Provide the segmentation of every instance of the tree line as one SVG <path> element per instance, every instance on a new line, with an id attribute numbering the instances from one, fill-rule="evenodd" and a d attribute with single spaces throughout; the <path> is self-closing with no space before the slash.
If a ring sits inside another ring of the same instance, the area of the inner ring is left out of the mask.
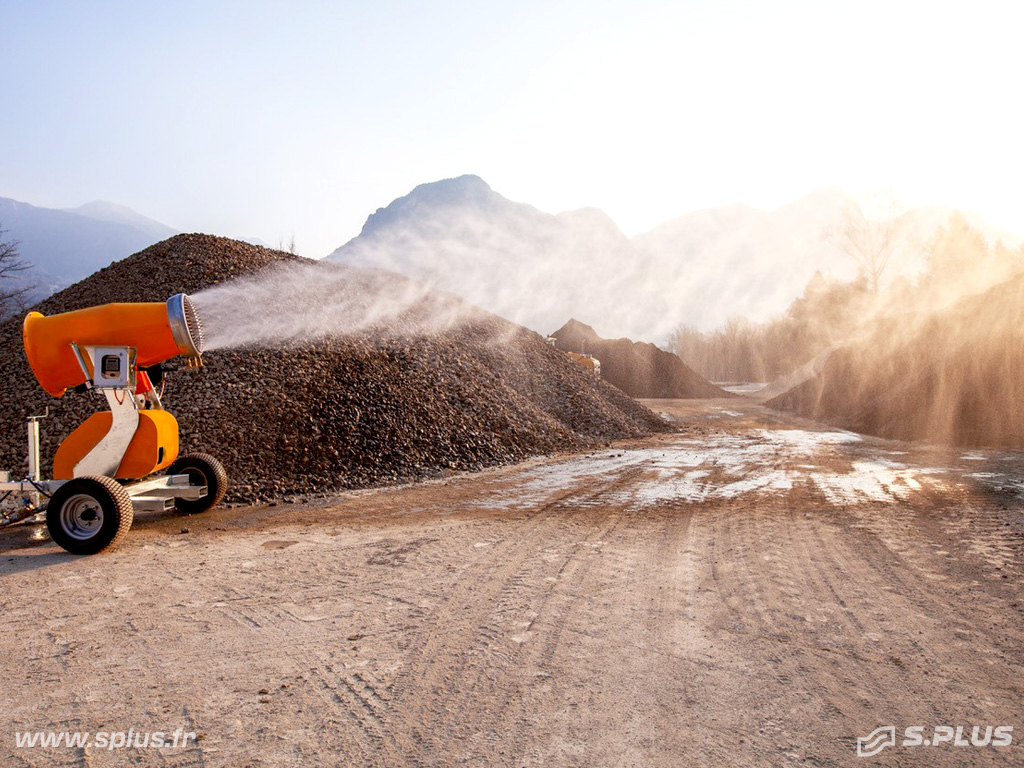
<path id="1" fill-rule="evenodd" d="M 891 249 L 896 233 L 887 230 L 880 236 L 853 227 L 825 232 L 826 239 L 830 238 L 860 265 L 860 277 L 848 282 L 827 278 L 817 272 L 800 295 L 781 316 L 756 324 L 740 317 L 730 319 L 721 328 L 706 333 L 686 324 L 678 328 L 670 341 L 671 350 L 703 376 L 717 382 L 769 381 L 793 371 L 828 348 L 858 336 L 881 317 L 936 311 L 967 295 L 979 292 L 1024 271 L 1024 246 L 1012 250 L 999 241 L 992 245 L 960 214 L 955 212 L 921 249 L 919 271 L 912 277 L 901 275 L 885 283 L 885 269 L 891 266 L 887 251 L 878 249 L 877 242 Z M 873 251 L 861 246 L 868 241 Z"/>

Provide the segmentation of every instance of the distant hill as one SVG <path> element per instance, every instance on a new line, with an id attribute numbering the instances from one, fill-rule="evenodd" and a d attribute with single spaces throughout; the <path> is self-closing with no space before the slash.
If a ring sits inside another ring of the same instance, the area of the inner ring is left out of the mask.
<path id="1" fill-rule="evenodd" d="M 593 328 L 571 318 L 565 325 L 550 335 L 556 340 L 555 347 L 563 351 L 589 355 L 600 361 L 602 377 L 632 397 L 641 398 L 702 398 L 733 397 L 729 393 L 710 383 L 686 365 L 680 358 L 649 343 L 637 342 L 624 338 L 613 340 L 600 338 Z"/>
<path id="2" fill-rule="evenodd" d="M 105 221 L 125 225 L 154 238 L 159 241 L 177 234 L 176 230 L 143 215 L 127 207 L 107 201 L 94 201 L 72 209 L 64 209 L 69 213 L 76 214 L 100 221 Z"/>
<path id="3" fill-rule="evenodd" d="M 38 300 L 80 280 L 107 265 L 175 234 L 175 230 L 141 215 L 131 209 L 99 200 L 71 210 L 50 209 L 0 197 L 0 224 L 7 232 L 5 237 L 19 241 L 19 252 L 22 259 L 35 266 L 20 277 L 34 287 L 29 301 Z"/>
<path id="4" fill-rule="evenodd" d="M 681 322 L 710 330 L 736 315 L 759 321 L 784 311 L 818 271 L 845 279 L 856 275 L 854 262 L 823 241 L 822 230 L 838 223 L 852 199 L 838 189 L 822 189 L 770 212 L 740 205 L 691 212 L 630 240 L 600 209 L 586 209 L 553 215 L 501 196 L 478 177 L 469 175 L 421 185 L 369 217 L 359 236 L 337 249 L 327 259 L 348 264 L 387 268 L 465 296 L 470 302 L 539 331 L 547 331 L 568 315 L 585 320 L 607 337 L 645 338 L 663 344 Z M 906 212 L 908 240 L 923 245 L 953 209 L 933 207 Z M 1012 245 L 1020 239 L 993 229 L 975 216 L 970 221 L 990 238 L 1003 237 Z"/>

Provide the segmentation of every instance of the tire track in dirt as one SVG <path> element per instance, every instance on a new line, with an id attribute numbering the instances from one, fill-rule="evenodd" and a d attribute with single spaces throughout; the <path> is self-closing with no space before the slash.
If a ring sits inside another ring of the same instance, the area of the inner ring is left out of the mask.
<path id="1" fill-rule="evenodd" d="M 640 470 L 632 469 L 623 473 L 619 481 L 601 493 L 584 497 L 584 510 L 573 512 L 568 520 L 584 530 L 584 536 L 569 546 L 569 552 L 553 575 L 545 578 L 550 587 L 537 596 L 527 631 L 534 636 L 519 644 L 517 666 L 522 670 L 537 670 L 533 675 L 533 680 L 540 678 L 550 680 L 564 668 L 555 659 L 564 646 L 566 635 L 582 600 L 592 594 L 591 573 L 597 563 L 608 566 L 609 557 L 597 548 L 623 526 L 622 509 L 614 502 L 610 502 L 605 510 L 590 510 L 599 498 L 621 496 L 623 487 Z M 515 734 L 508 745 L 513 755 L 521 755 L 528 747 L 529 734 L 538 726 L 535 711 L 527 711 L 528 697 L 505 698 L 498 714 L 498 732 Z M 621 574 L 621 566 L 613 571 Z"/>
<path id="2" fill-rule="evenodd" d="M 403 758 L 401 748 L 387 729 L 385 720 L 389 704 L 381 695 L 374 684 L 367 679 L 368 675 L 345 669 L 338 669 L 330 662 L 320 665 L 319 682 L 323 693 L 322 700 L 330 705 L 327 712 L 340 708 L 341 714 L 353 728 L 335 728 L 334 733 L 343 740 L 338 755 L 350 764 L 369 765 L 397 765 Z"/>
<path id="3" fill-rule="evenodd" d="M 881 719 L 907 723 L 944 721 L 952 705 L 962 707 L 963 716 L 984 719 L 986 713 L 964 699 L 958 706 L 943 689 L 960 687 L 954 673 L 960 663 L 955 653 L 957 633 L 963 630 L 970 604 L 941 599 L 939 590 L 949 589 L 920 571 L 919 557 L 908 562 L 865 530 L 857 530 L 852 541 L 848 529 L 832 521 L 823 526 L 820 519 L 795 512 L 813 506 L 815 499 L 801 498 L 812 488 L 794 488 L 786 502 L 789 510 L 782 525 L 765 525 L 766 516 L 747 516 L 750 534 L 763 540 L 777 536 L 788 557 L 761 559 L 784 568 L 805 586 L 797 604 L 830 606 L 840 612 L 823 625 L 800 626 L 799 613 L 791 613 L 781 627 L 793 637 L 786 652 L 770 657 L 779 668 L 779 693 L 793 704 L 780 704 L 777 709 L 799 711 L 801 697 L 819 702 L 820 711 L 837 741 L 855 742 L 854 734 L 877 726 L 876 701 L 890 702 Z M 907 658 L 913 654 L 919 626 L 930 641 L 947 650 L 938 656 L 932 655 L 913 665 Z M 913 539 L 908 546 L 927 550 L 930 542 Z M 978 689 L 995 692 L 992 679 Z M 993 637 L 984 637 L 983 647 L 995 645 Z M 795 697 L 788 689 L 795 684 L 802 694 Z M 792 600 L 793 594 L 778 593 L 780 600 Z M 746 577 L 759 580 L 752 568 Z M 759 551 L 767 553 L 770 547 L 763 543 Z M 759 583 L 771 585 L 771 577 Z M 721 584 L 726 589 L 741 586 Z M 815 717 L 809 711 L 804 721 Z"/>
<path id="4" fill-rule="evenodd" d="M 696 549 L 710 538 L 717 538 L 714 528 L 720 517 L 692 504 L 672 502 L 656 510 L 650 519 L 654 541 L 650 556 L 643 560 L 645 567 L 638 577 L 652 599 L 643 618 L 644 633 L 640 651 L 636 655 L 641 664 L 637 674 L 660 682 L 652 688 L 651 709 L 664 714 L 653 721 L 651 737 L 668 748 L 681 764 L 714 766 L 729 764 L 729 750 L 723 746 L 730 741 L 735 723 L 729 723 L 723 718 L 701 717 L 721 695 L 721 688 L 709 682 L 710 663 L 707 652 L 707 625 L 702 614 L 702 600 L 715 592 L 715 578 L 709 565 L 700 561 Z M 660 658 L 667 653 L 671 661 Z"/>
<path id="5" fill-rule="evenodd" d="M 647 700 L 637 700 L 629 688 L 640 680 L 608 664 L 610 659 L 648 659 L 651 655 L 640 639 L 629 639 L 643 632 L 637 627 L 630 629 L 633 621 L 641 621 L 653 581 L 645 577 L 646 547 L 651 541 L 653 524 L 650 513 L 640 513 L 632 508 L 633 492 L 620 484 L 583 500 L 582 509 L 567 518 L 578 530 L 572 535 L 575 542 L 571 556 L 560 560 L 558 571 L 547 578 L 553 588 L 541 595 L 531 641 L 523 644 L 516 663 L 527 679 L 520 686 L 517 701 L 502 704 L 499 729 L 515 736 L 495 744 L 518 765 L 587 765 L 590 761 L 576 762 L 563 750 L 553 752 L 545 740 L 551 733 L 558 733 L 557 741 L 570 744 L 580 739 L 575 722 L 564 717 L 596 698 L 601 717 L 615 719 L 622 728 L 626 721 L 647 709 Z M 614 702 L 601 701 L 600 692 L 605 686 L 620 690 L 623 695 Z M 617 596 L 630 594 L 628 619 L 617 613 Z M 622 479 L 634 485 L 646 468 L 637 466 Z M 599 750 L 603 734 L 594 734 L 587 742 L 587 752 Z M 611 500 L 602 516 L 589 509 L 604 497 Z M 617 764 L 617 759 L 609 756 L 603 764 Z M 657 654 L 658 662 L 664 662 L 665 655 Z M 560 714 L 553 721 L 552 712 Z"/>
<path id="6" fill-rule="evenodd" d="M 466 665 L 466 677 L 450 704 L 452 711 L 463 710 L 478 698 L 493 703 L 487 710 L 488 717 L 475 725 L 488 727 L 486 745 L 475 745 L 466 759 L 494 763 L 494 750 L 513 757 L 523 752 L 529 727 L 535 713 L 526 711 L 527 690 L 531 681 L 525 670 L 540 670 L 539 675 L 550 675 L 551 659 L 562 638 L 563 631 L 581 594 L 581 585 L 595 557 L 590 547 L 618 525 L 617 515 L 611 514 L 597 526 L 589 526 L 584 538 L 562 547 L 568 550 L 554 574 L 543 578 L 544 586 L 538 585 L 540 574 L 551 571 L 553 563 L 541 563 L 531 557 L 503 591 L 488 623 L 481 628 L 482 643 L 478 643 L 472 654 L 481 663 Z M 566 510 L 567 519 L 558 540 L 576 539 L 579 534 L 576 515 L 591 521 L 593 513 L 577 510 Z M 487 653 L 500 658 L 500 678 L 494 678 L 495 666 L 484 662 Z M 511 619 L 515 629 L 500 632 L 493 625 L 507 625 Z M 510 692 L 508 683 L 511 679 L 515 688 Z M 507 632 L 520 630 L 510 638 Z M 515 617 L 528 619 L 515 623 Z"/>
<path id="7" fill-rule="evenodd" d="M 806 492 L 797 486 L 787 494 L 766 494 L 746 507 L 733 505 L 720 511 L 715 523 L 724 527 L 726 540 L 732 543 L 733 567 L 724 579 L 719 568 L 716 582 L 717 598 L 742 615 L 748 616 L 752 629 L 742 641 L 745 652 L 713 670 L 712 679 L 726 677 L 711 688 L 728 692 L 733 701 L 722 714 L 735 724 L 733 733 L 746 733 L 753 750 L 769 764 L 789 763 L 794 755 L 803 753 L 810 764 L 819 764 L 829 745 L 817 740 L 793 741 L 794 713 L 798 712 L 809 722 L 818 721 L 835 726 L 843 712 L 830 704 L 836 699 L 834 685 L 821 683 L 818 667 L 835 663 L 837 656 L 817 650 L 824 642 L 815 626 L 825 606 L 842 611 L 844 632 L 856 635 L 863 631 L 828 571 L 805 535 L 806 520 L 792 509 L 792 498 Z M 746 695 L 735 687 L 735 678 L 746 679 L 751 689 L 760 692 L 741 704 Z M 838 625 L 840 621 L 829 616 L 830 625 Z"/>
<path id="8" fill-rule="evenodd" d="M 583 494 L 578 486 L 562 492 L 514 527 L 515 539 L 490 552 L 487 559 L 471 572 L 464 574 L 443 607 L 429 621 L 434 630 L 412 654 L 391 689 L 392 721 L 411 727 L 405 737 L 411 764 L 428 765 L 443 752 L 437 741 L 457 742 L 465 759 L 495 758 L 495 739 L 500 737 L 507 755 L 522 748 L 522 698 L 507 688 L 516 685 L 517 670 L 535 665 L 524 650 L 534 639 L 509 640 L 509 618 L 531 616 L 519 634 L 539 631 L 539 625 L 561 627 L 578 597 L 551 603 L 556 590 L 566 590 L 586 573 L 572 565 L 618 521 L 613 507 L 590 509 L 599 498 L 620 495 L 636 470 L 626 467 L 611 479 L 587 478 Z M 495 559 L 501 564 L 483 580 L 477 581 L 475 570 L 489 569 Z M 551 558 L 549 543 L 566 552 Z M 437 629 L 452 615 L 454 620 L 443 633 Z M 417 724 L 431 724 L 430 732 Z"/>
<path id="9" fill-rule="evenodd" d="M 793 490 L 788 503 L 788 515 L 783 527 L 785 549 L 791 557 L 780 560 L 805 586 L 794 605 L 797 609 L 787 629 L 791 639 L 789 652 L 778 655 L 779 681 L 796 708 L 807 706 L 801 702 L 816 702 L 815 706 L 799 710 L 808 718 L 822 718 L 818 749 L 843 745 L 849 734 L 874 723 L 878 715 L 871 715 L 872 701 L 897 698 L 907 690 L 906 680 L 875 642 L 884 639 L 871 631 L 886 626 L 887 612 L 872 610 L 871 594 L 879 594 L 879 580 L 866 561 L 847 559 L 835 538 L 838 529 L 829 528 L 822 536 L 820 521 L 795 511 L 825 501 L 817 489 L 807 486 Z M 815 608 L 826 607 L 824 615 L 814 613 Z"/>
<path id="10" fill-rule="evenodd" d="M 713 533 L 709 553 L 710 571 L 718 597 L 731 618 L 731 623 L 723 626 L 732 632 L 756 636 L 777 634 L 777 622 L 768 610 L 765 573 L 760 563 L 751 561 L 749 553 L 759 551 L 765 542 L 778 540 L 772 512 L 764 509 L 764 504 L 755 497 L 736 499 L 714 505 L 707 510 Z"/>
<path id="11" fill-rule="evenodd" d="M 847 595 L 843 603 L 845 614 L 863 617 L 855 635 L 845 631 L 835 642 L 835 651 L 844 655 L 833 667 L 822 665 L 815 670 L 815 677 L 823 683 L 832 678 L 832 684 L 820 686 L 834 697 L 837 691 L 867 690 L 864 697 L 852 697 L 848 708 L 852 716 L 844 721 L 848 738 L 852 740 L 854 732 L 869 726 L 871 701 L 902 702 L 888 707 L 886 715 L 896 722 L 916 722 L 922 719 L 939 722 L 943 716 L 936 700 L 935 681 L 922 676 L 928 661 L 912 658 L 922 653 L 909 638 L 911 626 L 921 619 L 915 609 L 870 558 L 862 556 L 865 548 L 839 545 L 841 529 L 833 527 L 808 526 L 805 536 L 826 567 L 832 588 Z M 942 616 L 933 614 L 926 617 L 932 624 L 929 634 L 945 632 L 949 622 Z M 891 573 L 908 571 L 909 566 L 900 557 L 891 561 Z M 879 594 L 888 596 L 884 603 L 878 600 Z"/>
<path id="12" fill-rule="evenodd" d="M 1021 635 L 1004 633 L 1005 604 L 987 599 L 974 587 L 963 588 L 954 577 L 955 560 L 936 563 L 935 544 L 928 528 L 918 525 L 908 543 L 907 558 L 893 552 L 884 542 L 860 528 L 858 537 L 864 540 L 839 548 L 835 536 L 825 536 L 832 526 L 814 530 L 826 555 L 837 560 L 844 558 L 858 560 L 872 587 L 860 596 L 864 614 L 872 616 L 873 642 L 884 649 L 884 664 L 876 669 L 876 680 L 882 670 L 894 684 L 882 694 L 889 699 L 929 702 L 932 716 L 939 719 L 958 686 L 955 671 L 963 665 L 965 652 L 973 658 L 975 688 L 987 691 L 989 699 L 1004 699 L 1003 708 L 1012 707 L 1012 697 L 1007 696 L 1004 673 L 993 674 L 993 670 L 1019 652 Z M 976 703 L 980 697 L 957 697 L 965 716 L 984 717 L 986 712 Z M 879 594 L 887 595 L 887 601 L 879 603 Z M 881 514 L 881 510 L 868 509 L 867 513 Z M 942 688 L 949 692 L 942 697 L 937 694 Z"/>
<path id="13" fill-rule="evenodd" d="M 876 544 L 866 546 L 864 539 L 876 538 L 862 528 L 851 535 L 850 527 L 831 523 L 824 525 L 806 525 L 803 540 L 824 566 L 820 571 L 841 603 L 847 619 L 856 619 L 857 633 L 845 632 L 837 638 L 839 650 L 853 655 L 858 667 L 848 670 L 837 683 L 851 690 L 863 684 L 866 669 L 870 669 L 871 698 L 907 702 L 908 706 L 893 715 L 919 720 L 922 706 L 928 708 L 932 717 L 940 717 L 941 711 L 929 699 L 934 697 L 934 681 L 922 685 L 923 660 L 915 663 L 913 656 L 922 653 L 911 636 L 914 627 L 925 621 L 930 635 L 948 633 L 950 626 L 962 620 L 959 612 L 934 602 L 929 595 L 935 584 L 921 571 L 923 559 L 918 555 L 928 544 L 915 537 L 909 539 L 903 553 L 895 552 L 876 539 Z M 856 517 L 875 514 L 882 508 L 876 503 L 857 506 Z M 931 609 L 921 609 L 924 602 L 931 603 Z"/>
<path id="14" fill-rule="evenodd" d="M 879 595 L 906 594 L 923 590 L 931 597 L 937 586 L 921 575 L 910 588 L 901 575 L 914 569 L 899 557 L 846 543 L 837 524 L 822 526 L 818 516 L 796 511 L 823 506 L 821 494 L 808 484 L 797 485 L 786 495 L 756 494 L 750 502 L 735 501 L 719 509 L 704 502 L 693 520 L 706 524 L 708 572 L 716 595 L 730 619 L 718 628 L 751 638 L 745 642 L 751 657 L 769 663 L 749 668 L 757 679 L 777 696 L 773 711 L 799 710 L 803 699 L 815 700 L 818 712 L 806 712 L 807 721 L 823 717 L 832 733 L 849 733 L 874 722 L 878 715 L 871 715 L 872 701 L 854 694 L 871 674 L 872 698 L 911 702 L 910 708 L 898 711 L 909 723 L 921 719 L 921 710 L 913 702 L 927 699 L 928 690 L 915 682 L 906 667 L 880 650 L 865 636 L 886 627 L 891 615 L 898 615 L 901 609 L 879 602 Z M 785 718 L 766 718 L 759 734 L 781 740 L 787 727 Z M 964 613 L 956 609 L 951 613 L 933 613 L 940 623 L 960 624 Z M 827 605 L 833 613 L 822 628 L 808 623 Z M 941 721 L 941 711 L 933 705 L 929 710 L 935 722 Z M 782 744 L 779 749 L 796 747 Z"/>
<path id="15" fill-rule="evenodd" d="M 440 630 L 441 608 L 427 611 L 397 592 L 392 577 L 375 580 L 371 595 L 386 604 L 392 602 L 405 606 L 414 622 L 407 627 L 410 637 L 404 642 L 405 666 L 391 683 L 383 686 L 371 679 L 369 673 L 336 668 L 333 664 L 335 653 L 321 648 L 316 659 L 307 665 L 307 674 L 320 692 L 320 707 L 316 708 L 317 731 L 332 733 L 340 740 L 340 753 L 348 761 L 362 765 L 423 764 L 419 754 L 426 740 L 406 733 L 408 726 L 425 721 L 407 718 L 393 711 L 396 690 L 401 694 L 403 679 L 417 676 L 408 669 L 411 654 L 430 658 L 446 649 L 444 632 Z M 449 585 L 451 596 L 437 595 L 438 599 L 467 601 L 478 584 L 493 578 L 486 566 L 495 555 L 481 552 L 470 560 L 467 569 L 471 575 Z M 530 532 L 544 521 L 561 499 L 571 497 L 571 491 L 563 491 L 536 515 L 516 514 L 524 521 L 516 525 L 519 545 L 525 544 Z M 420 688 L 413 688 L 411 699 L 416 701 Z M 434 694 L 428 690 L 423 693 L 428 698 Z"/>
<path id="16" fill-rule="evenodd" d="M 346 597 L 350 580 L 340 579 L 338 585 L 311 584 L 297 588 L 290 582 L 278 582 L 257 593 L 230 585 L 223 587 L 225 594 L 213 603 L 212 610 L 219 617 L 220 627 L 229 622 L 241 630 L 233 633 L 231 647 L 224 655 L 239 659 L 257 680 L 266 677 L 291 679 L 294 686 L 297 681 L 307 699 L 305 705 L 306 717 L 313 730 L 320 734 L 321 745 L 356 763 L 372 764 L 382 755 L 388 763 L 399 757 L 386 741 L 375 715 L 377 708 L 373 696 L 365 693 L 370 684 L 364 685 L 345 668 L 352 659 L 336 643 L 326 643 L 317 628 L 321 617 L 312 616 L 304 620 L 293 606 L 311 605 Z M 243 692 L 243 705 L 269 708 L 283 706 L 269 695 L 280 691 L 256 690 L 262 684 L 255 684 L 251 691 Z M 344 548 L 350 559 L 375 548 L 375 541 L 360 546 Z M 364 579 L 363 589 L 373 590 L 380 580 Z M 257 705 L 254 701 L 259 694 L 264 694 Z"/>

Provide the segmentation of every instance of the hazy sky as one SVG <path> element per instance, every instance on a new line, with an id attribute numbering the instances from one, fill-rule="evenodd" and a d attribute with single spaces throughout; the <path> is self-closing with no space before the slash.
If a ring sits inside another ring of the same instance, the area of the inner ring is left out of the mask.
<path id="1" fill-rule="evenodd" d="M 630 235 L 693 209 L 737 202 L 771 208 L 823 186 L 838 184 L 852 190 L 891 185 L 906 204 L 943 203 L 980 211 L 994 224 L 1024 234 L 1024 48 L 1019 41 L 1024 4 L 1013 2 L 784 2 L 674 2 L 589 0 L 290 2 L 137 2 L 0 0 L 3 119 L 0 123 L 0 195 L 50 207 L 73 207 L 97 198 L 119 202 L 180 230 L 262 238 L 273 245 L 294 235 L 300 253 L 321 257 L 357 234 L 368 214 L 424 182 L 474 172 L 505 196 L 553 212 L 586 206 L 601 207 Z"/>

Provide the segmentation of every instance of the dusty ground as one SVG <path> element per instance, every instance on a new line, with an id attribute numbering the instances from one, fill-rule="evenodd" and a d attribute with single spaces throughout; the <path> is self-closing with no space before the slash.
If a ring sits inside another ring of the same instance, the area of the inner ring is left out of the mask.
<path id="1" fill-rule="evenodd" d="M 1024 603 L 1018 582 L 1024 562 L 1024 454 L 940 451 L 837 432 L 769 411 L 750 400 L 712 402 L 653 401 L 650 405 L 682 421 L 685 432 L 413 487 L 347 496 L 327 504 L 216 510 L 199 517 L 141 516 L 121 550 L 87 559 L 68 556 L 31 525 L 0 531 L 1 764 L 42 766 L 445 765 L 515 766 L 1018 765 L 1024 762 Z M 870 760 L 856 757 L 856 738 L 888 725 L 923 726 L 928 737 L 936 726 L 1014 726 L 1010 747 L 894 746 Z M 16 748 L 15 731 L 173 731 L 179 727 L 199 733 L 198 745 L 183 749 Z"/>

